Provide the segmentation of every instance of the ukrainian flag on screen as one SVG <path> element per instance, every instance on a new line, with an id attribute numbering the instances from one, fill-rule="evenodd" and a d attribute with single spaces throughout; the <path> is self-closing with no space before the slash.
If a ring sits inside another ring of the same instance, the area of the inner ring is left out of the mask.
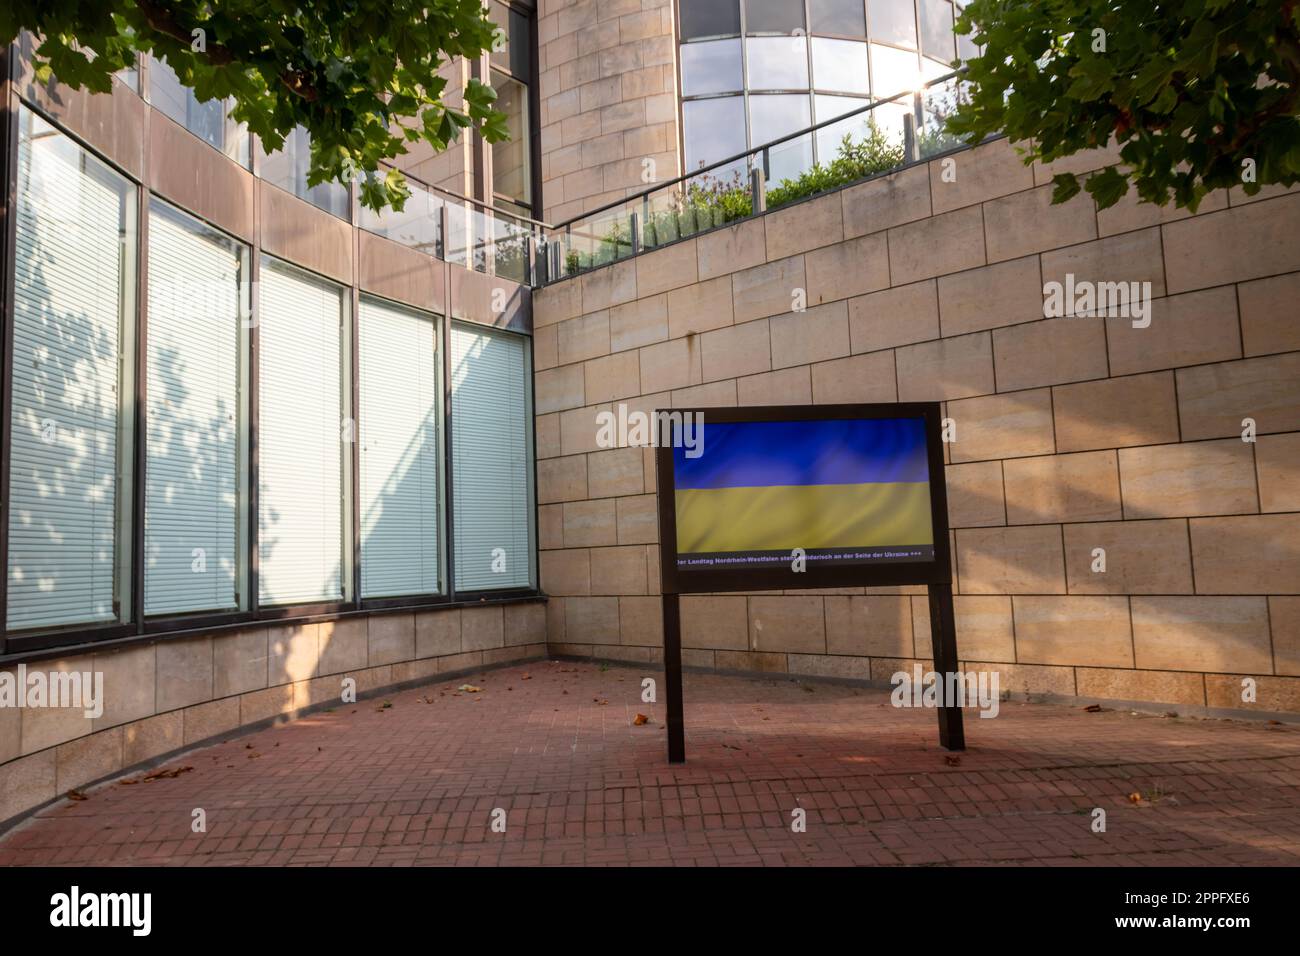
<path id="1" fill-rule="evenodd" d="M 685 447 L 674 447 L 674 467 L 677 549 L 682 554 L 921 545 L 933 545 L 925 430 L 922 419 L 853 420 L 709 423 L 703 425 L 703 455 L 688 459 Z"/>

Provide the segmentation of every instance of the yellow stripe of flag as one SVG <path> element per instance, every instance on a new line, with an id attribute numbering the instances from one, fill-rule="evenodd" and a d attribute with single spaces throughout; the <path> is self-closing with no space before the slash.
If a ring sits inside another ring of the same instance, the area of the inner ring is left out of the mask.
<path id="1" fill-rule="evenodd" d="M 777 550 L 923 545 L 933 544 L 928 484 L 919 482 L 681 489 L 675 492 L 678 553 L 708 553 Z"/>

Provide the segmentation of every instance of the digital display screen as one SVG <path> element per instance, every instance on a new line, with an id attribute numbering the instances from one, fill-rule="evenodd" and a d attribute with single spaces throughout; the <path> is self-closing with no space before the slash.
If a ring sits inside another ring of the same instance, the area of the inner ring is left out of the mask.
<path id="1" fill-rule="evenodd" d="M 787 568 L 802 557 L 808 569 L 934 562 L 935 546 L 925 419 L 921 417 L 706 422 L 694 446 L 675 445 L 672 450 L 677 568 L 680 572 Z"/>

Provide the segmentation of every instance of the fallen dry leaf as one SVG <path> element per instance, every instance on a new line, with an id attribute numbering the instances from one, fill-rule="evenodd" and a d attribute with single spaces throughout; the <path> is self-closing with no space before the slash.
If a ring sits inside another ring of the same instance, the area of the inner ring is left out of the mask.
<path id="1" fill-rule="evenodd" d="M 958 766 L 961 764 L 961 760 L 960 756 L 952 755 L 945 755 L 945 762 L 947 766 Z"/>
<path id="2" fill-rule="evenodd" d="M 68 791 L 66 795 L 67 798 L 74 801 L 83 801 L 89 798 L 83 793 L 74 789 Z"/>
<path id="3" fill-rule="evenodd" d="M 1081 708 L 1086 712 L 1093 713 L 1102 712 L 1102 707 L 1098 704 L 1091 704 Z"/>
<path id="4" fill-rule="evenodd" d="M 474 693 L 481 693 L 481 688 L 470 684 L 462 684 L 457 689 L 464 692 L 473 694 Z"/>
<path id="5" fill-rule="evenodd" d="M 645 714 L 636 713 L 633 723 L 636 726 L 646 725 L 649 721 L 649 719 Z"/>
<path id="6" fill-rule="evenodd" d="M 1137 792 L 1134 792 L 1129 794 L 1128 798 L 1131 803 L 1137 804 L 1142 802 L 1142 798 L 1141 794 Z"/>
<path id="7" fill-rule="evenodd" d="M 146 775 L 143 779 L 146 781 L 150 781 L 167 778 L 174 778 L 182 774 L 193 770 L 193 766 L 183 766 L 178 768 L 161 769 Z"/>
<path id="8" fill-rule="evenodd" d="M 520 679 L 523 680 L 530 680 L 532 679 L 530 674 L 523 674 Z"/>

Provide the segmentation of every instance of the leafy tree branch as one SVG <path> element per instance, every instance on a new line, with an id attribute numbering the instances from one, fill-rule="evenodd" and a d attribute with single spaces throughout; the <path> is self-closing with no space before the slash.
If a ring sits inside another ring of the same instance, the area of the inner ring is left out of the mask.
<path id="1" fill-rule="evenodd" d="M 1081 181 L 1071 172 L 1054 175 L 1053 202 L 1063 202 L 1084 189 L 1105 209 L 1134 187 L 1143 201 L 1194 209 L 1211 190 L 1239 185 L 1251 196 L 1265 185 L 1295 186 L 1300 175 L 1300 0 L 1193 0 L 1156 4 L 1139 0 L 973 0 L 958 19 L 957 32 L 970 35 L 984 51 L 969 63 L 970 98 L 949 122 L 949 130 L 971 141 L 1002 131 L 1021 148 L 1025 161 L 1051 162 L 1083 150 L 1118 144 L 1120 163 Z"/>
<path id="2" fill-rule="evenodd" d="M 476 58 L 492 47 L 499 32 L 477 0 L 164 0 L 9 0 L 0 7 L 0 43 L 12 42 L 23 29 L 37 37 L 33 59 L 38 81 L 55 79 L 75 89 L 109 92 L 114 73 L 136 64 L 141 53 L 164 59 L 199 101 L 231 100 L 231 116 L 260 138 L 267 151 L 277 150 L 297 125 L 307 128 L 312 144 L 308 183 L 358 181 L 361 202 L 370 208 L 401 207 L 410 192 L 402 175 L 383 166 L 422 140 L 436 150 L 446 149 L 466 128 L 477 127 L 490 143 L 509 137 L 505 116 L 494 109 L 495 90 L 477 79 L 466 84 L 460 109 L 448 104 L 448 66 L 456 57 Z"/>

